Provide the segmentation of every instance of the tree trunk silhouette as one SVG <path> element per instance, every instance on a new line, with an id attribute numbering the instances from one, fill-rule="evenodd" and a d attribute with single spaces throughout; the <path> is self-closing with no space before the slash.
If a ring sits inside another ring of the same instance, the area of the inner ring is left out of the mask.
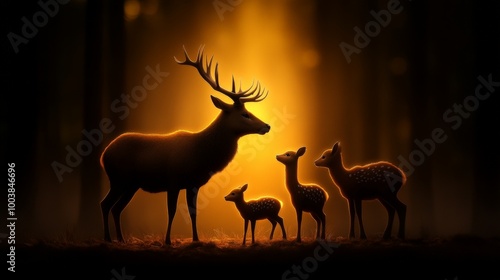
<path id="1" fill-rule="evenodd" d="M 428 26 L 429 22 L 424 22 L 427 17 L 421 17 L 428 12 L 428 4 L 424 1 L 416 3 L 411 2 L 411 8 L 408 9 L 410 20 L 409 33 L 412 34 L 410 38 L 413 42 L 410 52 L 410 63 L 411 67 L 409 73 L 411 81 L 410 98 L 409 96 L 411 125 L 410 140 L 410 149 L 409 154 L 404 158 L 411 163 L 410 154 L 416 148 L 413 142 L 414 139 L 419 139 L 430 134 L 430 114 L 427 110 L 430 103 L 427 61 L 428 52 L 425 50 L 429 43 L 428 36 L 429 31 Z M 413 214 L 416 234 L 421 238 L 429 237 L 433 232 L 435 227 L 434 222 L 434 213 L 432 183 L 432 169 L 430 163 L 427 159 L 420 160 L 416 156 L 413 162 L 422 164 L 411 164 L 415 171 L 409 172 L 407 188 L 410 190 L 410 210 Z"/>
<path id="2" fill-rule="evenodd" d="M 102 169 L 100 165 L 100 155 L 109 138 L 114 136 L 117 131 L 121 131 L 121 122 L 114 121 L 109 115 L 109 103 L 123 93 L 124 81 L 124 29 L 123 0 L 105 1 L 87 1 L 86 26 L 85 67 L 84 118 L 83 128 L 93 136 L 95 141 L 92 152 L 86 157 L 82 163 L 81 193 L 79 219 L 79 225 L 84 234 L 97 235 L 101 232 L 101 214 L 100 210 Z M 113 132 L 101 131 L 100 125 L 102 118 L 110 118 L 114 127 Z M 83 135 L 82 141 L 88 141 L 87 136 Z"/>
<path id="3" fill-rule="evenodd" d="M 500 87 L 493 85 L 493 91 L 488 98 L 480 102 L 477 112 L 472 113 L 476 115 L 474 130 L 475 140 L 473 144 L 476 151 L 474 161 L 474 191 L 472 233 L 488 236 L 498 235 L 500 231 L 500 226 L 498 222 L 500 217 L 500 208 L 498 203 L 500 199 L 500 165 L 498 158 L 500 151 L 498 133 L 493 132 L 500 126 L 500 120 L 498 109 L 500 104 L 498 94 Z M 476 23 L 475 30 L 477 75 L 483 77 L 486 81 L 491 74 L 491 80 L 497 83 L 500 81 L 500 72 L 498 68 L 500 64 L 500 41 L 496 35 L 500 33 L 500 28 L 496 19 L 500 6 L 497 2 L 491 2 L 495 4 L 473 3 L 476 7 L 474 17 Z M 480 92 L 484 94 L 488 91 L 487 87 L 483 87 Z"/>
<path id="4" fill-rule="evenodd" d="M 104 3 L 98 0 L 89 0 L 86 5 L 85 32 L 86 39 L 85 44 L 84 86 L 83 111 L 83 129 L 92 133 L 97 140 L 100 135 L 99 123 L 101 118 L 101 114 L 103 87 L 103 70 L 102 66 L 103 56 L 103 39 Z M 81 193 L 80 201 L 79 222 L 80 234 L 86 234 L 95 235 L 99 227 L 100 218 L 99 203 L 100 185 L 99 146 L 92 143 L 92 151 L 82 162 Z M 81 141 L 88 141 L 84 135 Z"/>

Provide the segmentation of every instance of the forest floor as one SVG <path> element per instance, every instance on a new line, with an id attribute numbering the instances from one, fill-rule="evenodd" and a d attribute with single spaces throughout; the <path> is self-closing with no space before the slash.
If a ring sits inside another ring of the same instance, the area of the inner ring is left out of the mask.
<path id="1" fill-rule="evenodd" d="M 173 279 L 329 279 L 436 279 L 445 280 L 480 279 L 500 279 L 500 238 L 485 239 L 472 236 L 457 236 L 446 238 L 383 241 L 379 239 L 353 240 L 342 238 L 328 238 L 324 241 L 304 238 L 299 244 L 293 239 L 258 240 L 252 245 L 247 238 L 247 245 L 242 245 L 242 239 L 236 238 L 211 239 L 194 243 L 189 239 L 174 239 L 171 246 L 164 246 L 161 237 L 146 236 L 142 238 L 128 238 L 125 244 L 116 242 L 108 243 L 98 240 L 75 241 L 71 240 L 36 240 L 15 245 L 15 273 L 8 273 L 19 277 L 6 279 L 17 279 L 24 275 L 34 275 L 38 277 L 53 279 L 104 279 L 108 280 Z M 6 243 L 1 243 L 0 248 L 8 254 L 9 248 Z"/>

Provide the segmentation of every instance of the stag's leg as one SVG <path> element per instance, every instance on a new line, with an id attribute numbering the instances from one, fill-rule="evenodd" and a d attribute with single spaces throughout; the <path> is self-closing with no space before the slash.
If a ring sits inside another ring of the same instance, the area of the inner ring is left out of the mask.
<path id="1" fill-rule="evenodd" d="M 134 195 L 136 193 L 137 189 L 128 189 L 119 199 L 112 208 L 111 210 L 115 223 L 117 238 L 120 242 L 124 242 L 124 241 L 121 228 L 121 214 L 123 210 L 128 204 Z"/>
<path id="2" fill-rule="evenodd" d="M 273 238 L 273 236 L 277 223 L 277 218 L 273 217 L 274 218 L 269 218 L 267 219 L 271 222 L 272 226 L 272 227 L 270 235 L 270 240 L 274 239 Z"/>
<path id="3" fill-rule="evenodd" d="M 358 220 L 360 233 L 360 237 L 361 239 L 365 239 L 367 238 L 365 232 L 362 219 L 362 200 L 358 199 L 356 199 L 355 202 L 356 216 L 357 214 Z"/>
<path id="4" fill-rule="evenodd" d="M 383 237 L 383 239 L 388 239 L 392 236 L 391 235 L 393 224 L 394 219 L 395 211 L 394 207 L 383 199 L 379 199 L 382 204 L 386 209 L 388 213 L 388 221 Z"/>
<path id="5" fill-rule="evenodd" d="M 297 242 L 301 242 L 301 229 L 302 213 L 302 209 L 297 209 L 296 207 L 297 223 L 297 235 L 296 240 Z"/>
<path id="6" fill-rule="evenodd" d="M 350 230 L 349 237 L 350 239 L 355 238 L 355 233 L 354 229 L 355 223 L 355 210 L 354 201 L 351 199 L 349 199 L 348 202 L 350 218 Z"/>
<path id="7" fill-rule="evenodd" d="M 176 212 L 178 196 L 179 194 L 179 190 L 169 190 L 167 193 L 167 202 L 168 218 L 167 231 L 166 233 L 165 244 L 170 246 L 171 242 L 170 236 L 171 232 L 171 228 L 174 217 Z"/>
<path id="8" fill-rule="evenodd" d="M 111 240 L 109 228 L 109 213 L 114 204 L 119 200 L 122 193 L 122 192 L 111 184 L 110 189 L 105 197 L 100 203 L 103 221 L 104 229 L 104 240 L 110 242 L 111 242 Z"/>
<path id="9" fill-rule="evenodd" d="M 190 218 L 191 218 L 193 241 L 199 241 L 198 235 L 197 232 L 197 225 L 196 227 L 197 221 L 196 222 L 197 212 L 197 195 L 199 190 L 198 188 L 194 188 L 190 190 L 186 190 L 186 196 L 189 212 Z"/>
<path id="10" fill-rule="evenodd" d="M 255 232 L 256 220 L 250 220 L 251 226 L 251 232 L 252 244 L 256 243 L 255 242 L 254 234 Z"/>

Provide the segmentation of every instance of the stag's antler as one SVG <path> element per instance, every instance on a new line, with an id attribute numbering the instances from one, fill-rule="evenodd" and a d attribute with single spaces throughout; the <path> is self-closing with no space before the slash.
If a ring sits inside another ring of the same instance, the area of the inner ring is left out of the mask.
<path id="1" fill-rule="evenodd" d="M 199 48 L 196 60 L 192 60 L 189 56 L 184 46 L 183 46 L 185 57 L 184 61 L 179 60 L 174 56 L 175 61 L 180 64 L 185 65 L 189 65 L 195 67 L 206 82 L 208 82 L 213 89 L 231 98 L 235 104 L 242 104 L 246 102 L 257 102 L 261 101 L 266 98 L 268 91 L 262 90 L 259 81 L 254 87 L 254 81 L 252 84 L 247 90 L 241 91 L 241 82 L 238 93 L 235 89 L 235 85 L 234 76 L 232 78 L 232 89 L 233 90 L 229 91 L 221 87 L 219 83 L 218 70 L 218 63 L 215 64 L 215 69 L 214 74 L 216 79 L 212 78 L 211 71 L 213 56 L 209 60 L 205 58 L 205 68 L 203 65 L 204 54 L 203 56 L 204 45 L 201 45 Z"/>

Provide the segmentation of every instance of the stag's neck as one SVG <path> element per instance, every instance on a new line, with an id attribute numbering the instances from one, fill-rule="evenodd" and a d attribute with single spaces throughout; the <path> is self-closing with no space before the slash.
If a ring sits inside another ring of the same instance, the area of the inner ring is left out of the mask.
<path id="1" fill-rule="evenodd" d="M 291 165 L 286 165 L 285 169 L 286 171 L 286 183 L 288 190 L 292 193 L 296 190 L 299 184 L 298 179 L 297 169 L 298 170 L 297 164 L 289 164 Z"/>
<path id="2" fill-rule="evenodd" d="M 238 140 L 241 137 L 228 129 L 222 122 L 220 116 L 212 122 L 208 127 L 198 133 L 200 137 L 198 138 L 200 147 L 202 147 L 205 158 L 210 160 L 215 166 L 214 172 L 220 171 L 222 169 L 232 160 L 236 153 Z"/>

